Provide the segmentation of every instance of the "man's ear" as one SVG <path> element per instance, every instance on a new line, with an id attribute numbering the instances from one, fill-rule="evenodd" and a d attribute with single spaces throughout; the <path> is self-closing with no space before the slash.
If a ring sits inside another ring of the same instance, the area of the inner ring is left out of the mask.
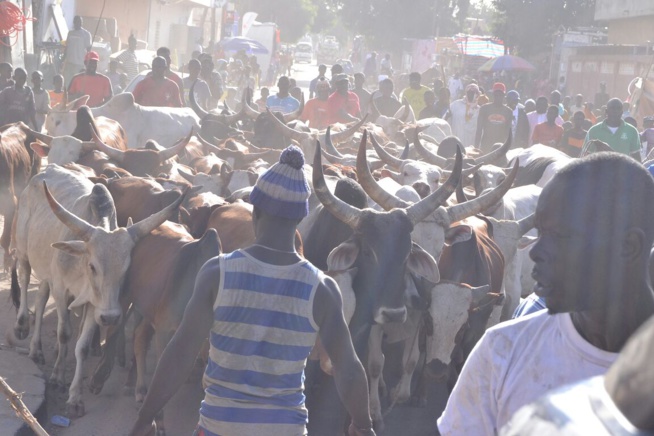
<path id="1" fill-rule="evenodd" d="M 627 230 L 622 242 L 621 255 L 627 262 L 634 262 L 645 256 L 649 258 L 651 248 L 645 242 L 645 235 L 643 230 L 639 228 L 631 228 Z"/>

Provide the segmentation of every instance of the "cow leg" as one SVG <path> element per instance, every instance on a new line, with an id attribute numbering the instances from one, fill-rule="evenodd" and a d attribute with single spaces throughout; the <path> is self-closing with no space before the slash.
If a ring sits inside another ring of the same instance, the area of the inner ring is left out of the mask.
<path id="1" fill-rule="evenodd" d="M 379 381 L 382 375 L 385 357 L 382 352 L 383 328 L 376 325 L 371 328 L 370 332 L 368 350 L 368 370 L 370 397 L 370 411 L 375 430 L 379 432 L 383 430 L 384 424 L 383 420 L 379 390 Z"/>
<path id="2" fill-rule="evenodd" d="M 147 386 L 145 381 L 146 365 L 146 357 L 149 345 L 154 331 L 151 325 L 147 320 L 143 320 L 139 325 L 135 331 L 134 344 L 134 350 L 136 361 L 136 370 L 137 376 L 135 390 L 135 398 L 137 403 L 141 403 L 143 402 L 147 392 Z"/>
<path id="3" fill-rule="evenodd" d="M 130 396 L 134 395 L 136 380 L 137 364 L 136 353 L 137 347 L 136 334 L 139 327 L 142 322 L 144 322 L 141 314 L 133 308 L 129 311 L 133 313 L 133 326 L 134 328 L 132 338 L 133 349 L 133 353 L 131 361 L 130 368 L 126 382 L 123 389 L 123 394 L 126 396 Z"/>
<path id="4" fill-rule="evenodd" d="M 41 338 L 41 331 L 45 307 L 49 298 L 50 292 L 49 282 L 45 281 L 41 281 L 37 294 L 37 300 L 35 303 L 35 329 L 30 345 L 29 357 L 36 363 L 41 364 L 45 363 L 42 347 Z"/>
<path id="5" fill-rule="evenodd" d="M 31 266 L 28 260 L 24 259 L 20 259 L 18 262 L 18 285 L 20 288 L 20 304 L 17 315 L 17 320 L 14 329 L 14 333 L 17 339 L 22 340 L 26 338 L 29 334 L 30 328 L 27 293 L 28 287 L 30 282 L 31 270 Z M 12 278 L 12 292 L 14 292 L 13 285 L 14 280 Z"/>
<path id="6" fill-rule="evenodd" d="M 415 333 L 404 341 L 403 363 L 402 374 L 400 380 L 391 393 L 391 402 L 401 404 L 407 402 L 411 396 L 411 383 L 414 372 L 420 356 L 419 345 L 419 336 L 418 331 L 420 328 L 421 323 L 417 323 Z"/>
<path id="7" fill-rule="evenodd" d="M 85 414 L 84 405 L 82 398 L 82 384 L 83 362 L 88 353 L 94 333 L 99 326 L 96 324 L 94 317 L 94 308 L 91 304 L 87 303 L 84 309 L 84 313 L 79 337 L 75 346 L 75 356 L 76 364 L 74 376 L 69 391 L 69 398 L 67 402 L 67 412 L 70 417 L 80 417 Z"/>
<path id="8" fill-rule="evenodd" d="M 155 336 L 155 346 L 157 357 L 158 362 L 166 346 L 171 339 L 174 333 L 173 331 L 166 331 L 164 332 L 157 332 Z M 156 436 L 164 436 L 166 435 L 164 423 L 164 413 L 162 408 L 155 417 L 156 431 Z M 144 320 L 144 324 L 146 323 Z"/>
<path id="9" fill-rule="evenodd" d="M 71 336 L 70 314 L 68 309 L 66 293 L 57 290 L 55 286 L 53 290 L 58 319 L 57 330 L 58 347 L 57 352 L 57 358 L 54 365 L 50 381 L 54 385 L 61 389 L 65 389 L 65 361 L 67 356 L 68 346 L 68 342 Z"/>
<path id="10" fill-rule="evenodd" d="M 4 213 L 4 219 L 2 236 L 0 236 L 0 246 L 4 250 L 3 262 L 3 266 L 5 273 L 8 272 L 11 265 L 11 258 L 10 254 L 9 249 L 11 238 L 11 229 L 14 216 L 15 212 L 15 207 L 12 207 L 12 210 L 8 213 Z"/>

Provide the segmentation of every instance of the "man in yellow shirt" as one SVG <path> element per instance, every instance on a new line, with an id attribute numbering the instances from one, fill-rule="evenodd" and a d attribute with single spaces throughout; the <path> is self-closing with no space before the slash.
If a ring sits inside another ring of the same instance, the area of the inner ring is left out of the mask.
<path id="1" fill-rule="evenodd" d="M 401 96 L 401 100 L 406 99 L 409 103 L 417 117 L 426 106 L 424 99 L 424 94 L 431 89 L 421 84 L 421 74 L 417 72 L 412 72 L 409 77 L 409 82 L 410 86 L 403 90 Z"/>

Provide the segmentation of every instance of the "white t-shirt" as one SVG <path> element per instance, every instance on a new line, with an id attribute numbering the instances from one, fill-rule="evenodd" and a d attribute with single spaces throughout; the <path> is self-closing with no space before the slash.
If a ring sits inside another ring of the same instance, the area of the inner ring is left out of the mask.
<path id="1" fill-rule="evenodd" d="M 534 314 L 498 325 L 488 330 L 474 348 L 465 364 L 444 411 L 437 424 L 442 435 L 494 435 L 511 417 L 521 407 L 536 400 L 550 390 L 591 377 L 604 374 L 619 355 L 596 348 L 581 337 L 573 325 L 570 314 L 549 315 L 545 310 Z"/>

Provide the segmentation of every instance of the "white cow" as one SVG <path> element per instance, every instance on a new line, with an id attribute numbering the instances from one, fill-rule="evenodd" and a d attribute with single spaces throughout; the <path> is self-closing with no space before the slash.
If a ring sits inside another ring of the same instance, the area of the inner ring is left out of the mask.
<path id="1" fill-rule="evenodd" d="M 76 367 L 67 402 L 70 415 L 79 416 L 84 415 L 84 404 L 82 400 L 82 362 L 88 350 L 90 340 L 97 325 L 104 326 L 116 324 L 122 315 L 118 299 L 124 276 L 130 264 L 130 253 L 139 239 L 164 222 L 179 205 L 184 196 L 158 213 L 126 228 L 117 227 L 114 203 L 106 187 L 100 184 L 95 185 L 83 176 L 52 164 L 33 178 L 21 195 L 16 218 L 15 247 L 20 276 L 19 283 L 12 279 L 12 292 L 20 291 L 21 300 L 15 331 L 17 337 L 23 339 L 29 334 L 29 317 L 27 305 L 27 290 L 32 271 L 40 280 L 37 303 L 35 332 L 30 345 L 30 358 L 43 362 L 41 343 L 41 328 L 44 309 L 51 290 L 55 302 L 58 318 L 57 334 L 58 340 L 58 353 L 50 381 L 63 387 L 65 382 L 65 363 L 71 331 L 69 309 L 84 308 L 81 329 L 75 348 Z"/>
<path id="2" fill-rule="evenodd" d="M 149 107 L 136 104 L 132 93 L 122 93 L 115 96 L 102 106 L 90 109 L 95 117 L 102 116 L 118 121 L 126 132 L 130 149 L 143 148 L 147 140 L 153 139 L 166 148 L 171 147 L 180 137 L 186 137 L 191 129 L 199 130 L 200 119 L 191 108 Z M 76 111 L 69 110 L 51 111 L 46 122 L 46 129 L 49 135 L 56 136 L 70 135 L 74 131 L 76 124 Z"/>

